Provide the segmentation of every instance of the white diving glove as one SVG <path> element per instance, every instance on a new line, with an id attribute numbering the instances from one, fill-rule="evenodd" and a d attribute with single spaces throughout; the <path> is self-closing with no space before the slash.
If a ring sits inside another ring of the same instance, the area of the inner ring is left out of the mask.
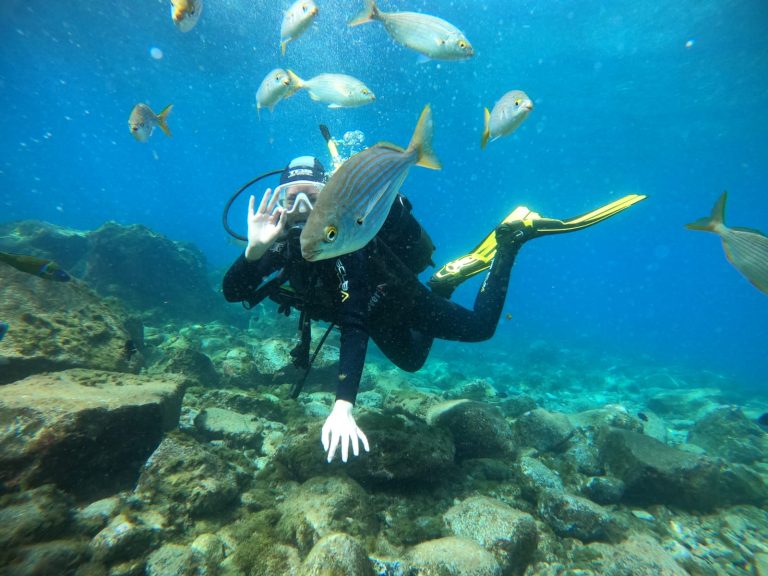
<path id="1" fill-rule="evenodd" d="M 322 429 L 321 436 L 323 447 L 327 454 L 327 463 L 331 462 L 340 443 L 341 445 L 341 460 L 346 463 L 348 459 L 350 441 L 352 444 L 352 451 L 355 457 L 359 455 L 358 439 L 362 442 L 365 452 L 369 452 L 369 446 L 367 438 L 363 431 L 358 427 L 352 414 L 353 404 L 343 400 L 336 400 L 331 413 L 326 420 Z"/>
<path id="2" fill-rule="evenodd" d="M 248 227 L 248 244 L 245 251 L 245 258 L 250 261 L 258 260 L 265 254 L 285 228 L 286 218 L 285 211 L 281 208 L 275 209 L 279 195 L 268 188 L 265 192 L 258 209 L 254 212 L 255 199 L 254 195 L 250 196 L 247 221 Z"/>

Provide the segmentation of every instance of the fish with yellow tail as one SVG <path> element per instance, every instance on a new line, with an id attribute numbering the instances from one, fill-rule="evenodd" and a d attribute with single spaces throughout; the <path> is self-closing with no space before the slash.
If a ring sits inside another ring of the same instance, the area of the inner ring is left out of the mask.
<path id="1" fill-rule="evenodd" d="M 292 84 L 290 75 L 283 69 L 278 68 L 269 72 L 262 81 L 256 93 L 257 110 L 260 114 L 260 108 L 267 108 L 272 112 L 277 103 L 290 96 L 300 88 Z"/>
<path id="2" fill-rule="evenodd" d="M 484 109 L 484 126 L 481 141 L 481 148 L 484 149 L 490 139 L 492 141 L 498 138 L 512 134 L 522 123 L 533 109 L 533 103 L 524 91 L 513 90 L 508 92 L 496 103 L 491 111 Z"/>
<path id="3" fill-rule="evenodd" d="M 165 107 L 159 114 L 155 114 L 150 107 L 143 103 L 139 103 L 133 108 L 128 121 L 130 131 L 136 140 L 142 142 L 146 142 L 152 134 L 156 126 L 160 128 L 168 137 L 172 136 L 169 128 L 167 124 L 167 117 L 174 105 L 171 104 Z"/>
<path id="4" fill-rule="evenodd" d="M 51 260 L 36 257 L 32 256 L 0 252 L 0 262 L 7 264 L 20 271 L 48 280 L 62 282 L 66 282 L 71 279 L 70 275 L 55 262 Z"/>
<path id="5" fill-rule="evenodd" d="M 288 8 L 284 14 L 281 26 L 280 39 L 281 54 L 285 56 L 287 44 L 301 36 L 311 25 L 318 13 L 318 8 L 313 0 L 297 0 Z"/>
<path id="6" fill-rule="evenodd" d="M 317 261 L 343 255 L 363 248 L 381 229 L 400 188 L 413 164 L 432 169 L 441 169 L 441 164 L 432 149 L 433 126 L 431 109 L 428 105 L 423 109 L 407 150 L 390 143 L 379 143 L 351 157 L 336 170 L 320 193 L 301 233 L 300 238 L 302 256 L 309 261 Z"/>
<path id="7" fill-rule="evenodd" d="M 194 28 L 202 14 L 203 4 L 203 0 L 171 0 L 171 15 L 174 23 L 180 31 L 187 32 Z"/>
<path id="8" fill-rule="evenodd" d="M 361 81 L 354 77 L 343 74 L 328 73 L 320 74 L 308 80 L 304 80 L 299 77 L 291 70 L 287 70 L 292 85 L 298 89 L 305 89 L 313 100 L 327 103 L 329 108 L 343 108 L 356 107 L 372 103 L 377 99 L 372 90 Z"/>
<path id="9" fill-rule="evenodd" d="M 768 293 L 768 236 L 757 230 L 746 228 L 731 228 L 725 225 L 724 220 L 725 206 L 727 198 L 727 191 L 723 193 L 715 204 L 709 217 L 704 217 L 686 225 L 686 228 L 693 230 L 710 231 L 720 236 L 724 250 L 728 259 L 734 267 L 762 292 Z"/>
<path id="10" fill-rule="evenodd" d="M 431 59 L 444 60 L 460 60 L 469 58 L 474 55 L 474 50 L 470 42 L 460 30 L 445 20 L 431 15 L 411 12 L 383 12 L 379 9 L 374 0 L 365 0 L 365 7 L 347 25 L 352 27 L 376 20 L 381 22 L 392 39 L 404 46 L 414 50 Z"/>

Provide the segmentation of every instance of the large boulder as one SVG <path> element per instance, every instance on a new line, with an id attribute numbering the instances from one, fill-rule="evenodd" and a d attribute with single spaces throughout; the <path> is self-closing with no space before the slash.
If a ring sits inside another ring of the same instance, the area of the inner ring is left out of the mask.
<path id="1" fill-rule="evenodd" d="M 494 556 L 474 541 L 463 538 L 451 537 L 445 537 L 420 543 L 407 552 L 403 562 L 407 568 L 405 574 L 433 574 L 441 576 L 502 576 L 502 570 Z"/>
<path id="2" fill-rule="evenodd" d="M 494 554 L 506 573 L 522 573 L 536 549 L 538 541 L 538 533 L 535 520 L 530 514 L 515 509 L 497 500 L 483 496 L 473 496 L 455 505 L 445 513 L 444 519 L 453 534 L 458 537 L 472 540 Z"/>
<path id="3" fill-rule="evenodd" d="M 175 376 L 152 378 L 128 374 L 80 369 L 73 369 L 60 372 L 31 376 L 19 382 L 0 387 L 0 481 L 6 489 L 20 485 L 31 486 L 53 483 L 78 497 L 91 498 L 129 488 L 134 484 L 144 462 L 161 441 L 164 432 L 177 427 L 184 387 L 182 379 Z"/>
<path id="4" fill-rule="evenodd" d="M 727 504 L 749 503 L 758 504 L 768 499 L 768 489 L 758 475 L 749 469 L 736 465 L 727 468 L 714 460 L 679 450 L 645 435 L 622 429 L 609 429 L 602 435 L 601 454 L 609 473 L 625 482 L 625 500 L 642 504 L 669 504 L 689 509 L 706 511 Z"/>
<path id="5" fill-rule="evenodd" d="M 514 452 L 513 434 L 508 424 L 498 408 L 485 403 L 461 399 L 443 402 L 429 408 L 427 415 L 427 423 L 450 430 L 456 449 L 457 459 L 508 456 Z"/>
<path id="6" fill-rule="evenodd" d="M 373 576 L 373 566 L 363 546 L 355 539 L 345 533 L 334 533 L 324 537 L 314 546 L 305 559 L 301 576 L 325 576 L 335 574 L 347 576 Z"/>
<path id="7" fill-rule="evenodd" d="M 708 413 L 694 424 L 688 435 L 688 441 L 706 450 L 709 455 L 723 458 L 731 462 L 746 464 L 765 459 L 768 455 L 768 435 L 754 422 L 745 416 L 741 409 L 735 406 L 721 406 Z"/>
<path id="8" fill-rule="evenodd" d="M 530 446 L 541 452 L 559 449 L 574 433 L 574 428 L 566 415 L 561 413 L 547 411 L 541 408 L 537 408 L 520 415 L 515 422 L 515 429 L 519 443 L 524 446 Z"/>
<path id="9" fill-rule="evenodd" d="M 9 324 L 9 331 L 0 343 L 0 384 L 6 384 L 40 372 L 61 370 L 78 367 L 127 372 L 137 371 L 143 361 L 124 325 L 124 318 L 81 282 L 74 280 L 65 283 L 50 281 L 19 271 L 0 262 L 0 319 Z"/>

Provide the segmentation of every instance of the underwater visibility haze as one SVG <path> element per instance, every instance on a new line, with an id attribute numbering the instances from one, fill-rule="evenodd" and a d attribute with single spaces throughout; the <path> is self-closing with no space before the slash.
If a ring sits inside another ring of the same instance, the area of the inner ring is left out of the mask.
<path id="1" fill-rule="evenodd" d="M 293 343 L 295 323 L 265 304 L 251 311 L 223 303 L 221 279 L 245 246 L 228 236 L 221 223 L 223 206 L 240 186 L 262 173 L 282 169 L 294 156 L 317 155 L 329 171 L 334 164 L 319 126 L 326 125 L 344 157 L 385 140 L 406 147 L 423 108 L 431 105 L 433 149 L 441 170 L 411 169 L 401 188 L 435 245 L 434 264 L 420 276 L 424 283 L 439 266 L 470 251 L 519 204 L 549 218 L 568 219 L 634 193 L 648 198 L 593 228 L 531 241 L 515 261 L 501 321 L 492 340 L 478 343 L 436 342 L 423 373 L 398 372 L 370 347 L 364 391 L 383 381 L 441 395 L 440 400 L 489 399 L 450 391 L 460 380 L 491 387 L 494 403 L 527 394 L 536 400 L 533 412 L 503 410 L 518 445 L 526 437 L 524 416 L 540 409 L 570 413 L 627 403 L 632 414 L 656 411 L 671 434 L 654 436 L 673 447 L 699 438 L 700 453 L 730 459 L 706 444 L 703 407 L 740 404 L 743 427 L 718 431 L 764 443 L 765 428 L 754 422 L 768 407 L 768 296 L 738 271 L 768 275 L 767 243 L 755 239 L 768 233 L 768 9 L 765 0 L 596 1 L 382 0 L 375 5 L 391 18 L 348 26 L 369 0 L 318 0 L 306 23 L 285 20 L 290 1 L 234 0 L 120 2 L 5 0 L 0 5 L 0 253 L 12 253 L 45 222 L 69 239 L 112 223 L 77 266 L 70 243 L 29 244 L 28 257 L 55 259 L 75 281 L 56 283 L 41 277 L 20 280 L 44 303 L 80 310 L 76 302 L 51 295 L 82 285 L 119 298 L 136 285 L 163 295 L 166 286 L 216 292 L 210 299 L 177 300 L 173 329 L 158 323 L 137 302 L 124 297 L 121 306 L 144 321 L 144 336 L 121 340 L 119 362 L 39 362 L 39 371 L 69 368 L 135 372 L 138 357 L 168 373 L 192 360 L 169 360 L 174 333 L 213 360 L 221 391 L 195 380 L 202 393 L 184 398 L 182 424 L 268 470 L 279 445 L 285 477 L 275 472 L 272 481 L 299 480 L 305 502 L 325 492 L 314 481 L 325 469 L 285 463 L 306 453 L 289 442 L 292 412 L 278 415 L 268 400 L 233 400 L 250 373 L 280 385 L 283 374 L 271 355 L 251 371 L 239 372 L 231 364 Z M 418 503 L 378 525 L 355 507 L 355 527 L 334 525 L 303 542 L 296 511 L 282 503 L 280 524 L 257 511 L 272 509 L 266 494 L 173 433 L 170 437 L 210 476 L 232 484 L 188 514 L 199 519 L 237 492 L 252 518 L 231 513 L 242 524 L 220 545 L 242 574 L 273 538 L 292 539 L 309 575 L 313 545 L 329 532 L 370 536 L 380 528 L 403 565 L 424 566 L 422 543 L 447 535 Z M 504 500 L 547 522 L 556 538 L 618 543 L 617 533 L 645 520 L 628 512 L 624 522 L 603 518 L 589 506 L 678 504 L 650 498 L 626 478 L 628 501 L 583 490 L 591 520 L 558 517 L 557 509 L 580 509 L 541 492 L 520 459 L 512 479 L 489 466 L 471 477 L 522 485 L 522 492 Z M 394 40 L 405 33 L 390 14 L 405 11 L 436 15 L 459 29 L 471 46 L 432 59 Z M 192 282 L 175 262 L 136 261 L 122 228 L 136 224 L 179 244 L 184 263 L 202 257 L 200 278 Z M 685 228 L 708 213 L 726 190 L 725 225 L 761 231 L 739 245 L 737 257 L 757 251 L 753 268 L 731 264 L 718 237 Z M 664 545 L 675 567 L 650 573 L 696 573 L 699 560 L 728 575 L 768 564 L 757 535 L 740 561 L 724 564 Z M 0 295 L 0 372 L 7 370 L 14 332 L 43 326 L 9 317 L 30 298 L 7 288 Z M 45 477 L 83 503 L 77 479 L 62 480 L 42 466 L 33 473 L 2 473 L 4 508 L 25 506 L 17 491 Z M 513 89 L 523 91 L 531 106 L 510 134 L 493 127 L 484 148 L 484 110 L 499 123 L 494 105 Z M 245 235 L 248 196 L 279 184 L 275 175 L 248 189 L 229 209 L 228 225 Z M 430 425 L 445 418 L 406 396 L 364 406 L 415 414 Z M 138 493 L 170 495 L 156 451 L 139 479 Z M 114 552 L 107 535 L 77 558 L 110 566 L 136 557 Z M 401 487 L 420 477 L 401 470 L 395 451 L 377 463 L 372 485 L 391 473 Z M 695 516 L 697 498 L 720 505 L 757 505 L 743 517 L 766 515 L 763 497 L 724 502 L 696 494 L 680 507 Z M 446 525 L 456 537 L 471 533 L 472 502 L 445 515 Z M 215 423 L 216 409 L 268 416 L 280 425 L 245 418 L 235 430 Z M 695 548 L 681 518 L 653 509 L 683 547 Z M 78 512 L 77 529 L 59 519 L 60 535 L 80 530 L 90 538 L 108 529 Z M 257 107 L 256 95 L 269 71 L 286 70 L 274 86 L 281 94 Z M 765 455 L 739 455 L 739 463 L 765 488 Z M 478 276 L 461 285 L 452 299 L 470 308 L 483 280 Z M 333 382 L 332 342 L 318 357 L 317 378 Z M 360 91 L 331 108 L 340 77 L 315 79 L 320 74 L 344 74 L 344 86 Z M 391 450 L 372 419 L 366 427 L 372 452 Z M 95 302 L 76 322 L 98 324 L 111 315 Z M 667 384 L 689 395 L 669 403 L 649 399 Z M 333 488 L 363 507 L 354 479 Z M 663 413 L 699 392 L 702 400 L 684 414 Z M 171 541 L 154 530 L 144 550 L 164 550 Z M 45 540 L 14 535 L 0 546 L 29 546 Z M 305 412 L 319 422 L 326 416 L 320 403 L 305 401 Z M 22 269 L 0 258 L 0 282 Z M 612 428 L 603 447 L 632 444 Z M 381 560 L 378 574 L 397 574 L 399 563 Z M 233 351 L 239 330 L 258 339 Z M 45 337 L 26 352 L 45 358 Z M 122 268 L 123 287 L 102 274 Z M 496 556 L 509 574 L 526 570 Z M 368 491 L 366 471 L 350 473 Z M 93 488 L 94 497 L 112 497 L 104 486 Z M 562 470 L 567 492 L 578 483 Z M 646 542 L 638 547 L 652 557 L 657 549 Z M 314 430 L 309 445 L 323 456 Z M 150 523 L 129 517 L 125 521 L 144 528 Z M 537 447 L 539 457 L 560 443 Z M 742 489 L 717 485 L 718 494 Z M 166 277 L 142 276 L 159 268 Z M 585 424 L 570 418 L 569 431 Z M 0 557 L 32 562 L 27 555 Z M 569 534 L 569 521 L 584 530 Z M 536 546 L 523 538 L 520 550 Z"/>

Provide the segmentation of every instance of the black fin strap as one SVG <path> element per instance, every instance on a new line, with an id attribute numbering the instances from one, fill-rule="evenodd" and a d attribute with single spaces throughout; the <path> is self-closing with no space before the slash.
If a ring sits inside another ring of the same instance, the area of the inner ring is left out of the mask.
<path id="1" fill-rule="evenodd" d="M 300 311 L 299 326 L 300 339 L 298 344 L 289 352 L 293 360 L 293 365 L 297 368 L 305 370 L 309 368 L 310 362 L 309 358 L 311 341 L 311 325 L 306 310 Z"/>
<path id="2" fill-rule="evenodd" d="M 328 327 L 317 346 L 311 358 L 303 376 L 293 385 L 291 392 L 291 398 L 295 399 L 298 397 L 302 390 L 310 372 L 312 365 L 320 351 L 331 331 L 334 328 L 335 324 L 331 323 Z"/>

